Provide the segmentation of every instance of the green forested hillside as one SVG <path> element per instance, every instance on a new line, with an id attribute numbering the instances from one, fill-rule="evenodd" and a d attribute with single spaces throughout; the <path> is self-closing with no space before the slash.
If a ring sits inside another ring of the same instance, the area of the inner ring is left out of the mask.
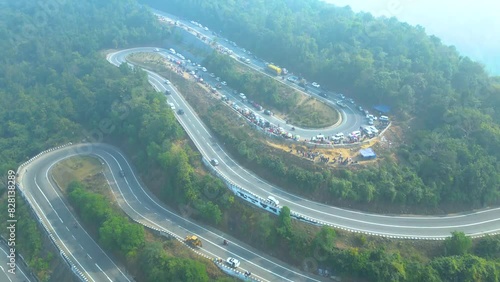
<path id="1" fill-rule="evenodd" d="M 295 0 L 247 1 L 143 0 L 143 2 L 188 19 L 198 21 L 265 59 L 274 62 L 321 84 L 330 90 L 339 91 L 356 98 L 364 107 L 381 103 L 390 105 L 405 129 L 405 143 L 400 146 L 398 153 L 398 162 L 379 172 L 375 169 L 364 172 L 364 176 L 359 175 L 349 176 L 346 180 L 361 184 L 360 189 L 341 187 L 336 185 L 332 190 L 339 190 L 339 194 L 354 195 L 363 187 L 370 187 L 371 199 L 394 202 L 400 204 L 438 205 L 446 203 L 460 203 L 470 207 L 482 207 L 500 203 L 500 126 L 500 84 L 498 78 L 489 77 L 482 66 L 461 55 L 452 47 L 443 45 L 437 37 L 427 35 L 422 27 L 414 27 L 391 18 L 374 18 L 368 14 L 356 14 L 347 8 L 338 8 L 316 0 Z"/>
<path id="2" fill-rule="evenodd" d="M 173 185 L 166 182 L 165 197 L 190 203 L 197 199 L 197 209 L 206 209 L 204 216 L 210 217 L 220 211 L 216 203 L 199 200 L 199 191 L 187 201 L 184 193 L 178 192 L 178 198 L 170 197 L 175 191 L 185 187 L 183 182 L 195 177 L 185 150 L 177 146 L 176 158 L 169 155 L 173 143 L 183 139 L 183 133 L 170 109 L 166 108 L 163 95 L 155 92 L 148 83 L 144 72 L 131 69 L 124 65 L 118 68 L 106 61 L 103 50 L 107 49 L 159 43 L 170 35 L 170 31 L 158 25 L 154 16 L 135 2 L 118 0 L 107 1 L 93 0 L 76 2 L 72 1 L 22 1 L 1 1 L 0 18 L 0 106 L 0 170 L 4 173 L 44 150 L 70 141 L 79 142 L 83 139 L 99 142 L 124 141 L 120 145 L 133 148 L 135 164 L 143 170 L 157 167 L 159 158 L 163 158 L 165 165 L 160 171 L 168 170 L 170 174 L 185 168 L 185 173 L 171 181 L 180 182 Z M 119 235 L 116 228 L 108 228 L 104 225 L 100 240 L 106 249 L 122 256 L 122 260 L 132 264 L 140 260 L 154 258 L 162 264 L 142 264 L 131 269 L 140 281 L 179 281 L 180 277 L 190 277 L 194 282 L 221 279 L 222 273 L 207 273 L 204 264 L 190 259 L 169 257 L 163 250 L 150 247 L 151 241 L 135 240 L 131 246 L 116 245 L 114 241 Z M 48 247 L 43 245 L 44 231 L 38 230 L 36 221 L 32 219 L 21 197 L 17 197 L 19 212 L 16 247 L 41 281 L 50 280 L 54 259 L 59 255 L 47 253 Z M 139 239 L 143 226 L 131 225 L 126 218 L 109 215 L 108 227 L 113 224 L 123 225 L 134 231 Z M 98 195 L 79 190 L 79 200 L 86 199 L 88 206 L 103 202 Z M 222 185 L 209 176 L 200 177 L 194 183 L 192 189 L 206 186 L 202 183 L 211 183 L 215 190 Z M 5 203 L 5 186 L 0 187 L 1 202 Z M 6 213 L 1 213 L 0 218 L 5 219 Z"/>
<path id="3" fill-rule="evenodd" d="M 102 59 L 96 52 L 101 49 L 147 42 L 159 41 L 166 32 L 157 25 L 153 16 L 137 6 L 131 5 L 132 1 L 88 1 L 76 5 L 62 2 L 55 2 L 55 9 L 46 13 L 38 4 L 29 1 L 17 1 L 0 10 L 0 55 L 0 99 L 2 107 L 0 114 L 0 168 L 5 171 L 48 147 L 67 141 L 73 136 L 79 136 L 82 132 L 80 124 L 91 125 L 97 124 L 110 107 L 111 103 L 119 97 L 118 88 L 124 94 L 132 89 L 131 85 L 143 84 L 141 76 L 134 81 L 127 81 L 121 72 Z M 37 21 L 36 15 L 46 20 Z"/>

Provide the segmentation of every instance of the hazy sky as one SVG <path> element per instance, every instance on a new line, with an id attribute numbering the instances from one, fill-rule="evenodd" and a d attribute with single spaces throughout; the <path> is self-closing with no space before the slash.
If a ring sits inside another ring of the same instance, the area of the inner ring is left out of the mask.
<path id="1" fill-rule="evenodd" d="M 350 5 L 354 12 L 362 11 L 369 12 L 376 16 L 382 16 L 395 17 L 410 24 L 423 26 L 429 34 L 433 34 L 442 39 L 443 43 L 456 46 L 457 50 L 477 61 L 482 62 L 492 74 L 500 75 L 500 1 L 496 0 L 423 0 L 322 0 L 340 6 Z"/>

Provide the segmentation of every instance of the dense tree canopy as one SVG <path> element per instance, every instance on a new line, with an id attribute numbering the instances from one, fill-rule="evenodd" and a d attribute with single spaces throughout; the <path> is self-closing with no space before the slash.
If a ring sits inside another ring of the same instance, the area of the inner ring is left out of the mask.
<path id="1" fill-rule="evenodd" d="M 350 189 L 339 180 L 333 180 L 332 192 L 348 200 L 369 202 L 382 200 L 398 203 L 436 205 L 443 203 L 462 203 L 472 207 L 482 207 L 499 203 L 500 199 L 500 110 L 500 79 L 489 77 L 481 65 L 461 55 L 452 47 L 444 45 L 437 37 L 427 35 L 421 26 L 414 27 L 393 18 L 375 18 L 369 14 L 352 12 L 349 8 L 339 8 L 316 0 L 262 1 L 217 1 L 171 0 L 167 1 L 143 0 L 147 4 L 201 23 L 265 59 L 276 63 L 319 83 L 328 89 L 342 92 L 357 99 L 366 108 L 379 103 L 389 104 L 405 127 L 405 142 L 399 149 L 399 162 L 386 164 L 380 174 L 370 169 L 361 175 L 354 175 L 346 180 L 359 183 L 360 189 Z M 267 99 L 276 99 L 270 94 Z M 255 150 L 247 144 L 248 150 Z"/>
<path id="2" fill-rule="evenodd" d="M 9 169 L 15 169 L 19 164 L 42 151 L 69 141 L 78 142 L 82 140 L 99 142 L 110 141 L 135 148 L 136 163 L 145 167 L 158 166 L 158 159 L 184 134 L 171 111 L 166 107 L 164 97 L 151 89 L 144 72 L 123 66 L 116 68 L 106 61 L 102 49 L 121 48 L 142 44 L 159 44 L 170 35 L 169 29 L 159 25 L 154 16 L 134 1 L 128 0 L 96 1 L 20 1 L 0 1 L 0 62 L 0 105 L 0 169 L 5 172 Z M 87 192 L 81 184 L 73 183 L 70 188 L 72 202 L 83 220 L 95 225 L 100 237 L 100 243 L 109 250 L 132 257 L 137 256 L 137 251 L 144 245 L 144 228 L 112 212 L 108 201 L 103 196 Z M 18 198 L 19 227 L 17 237 L 20 243 L 19 250 L 42 282 L 50 277 L 51 258 L 55 255 L 46 252 L 42 245 L 44 233 L 36 230 L 37 225 L 22 202 L 22 198 Z M 169 258 L 169 281 L 207 281 L 207 275 L 204 266 L 192 260 Z M 220 212 L 219 207 L 210 201 L 205 203 L 211 206 L 207 216 Z M 214 181 L 213 177 L 199 179 L 200 184 Z M 217 189 L 221 186 L 220 181 L 212 185 Z"/>
<path id="3" fill-rule="evenodd" d="M 129 94 L 133 87 L 144 85 L 144 76 L 138 75 L 125 78 L 122 72 L 113 67 L 95 52 L 102 48 L 111 48 L 144 42 L 158 41 L 168 33 L 156 23 L 154 16 L 130 1 L 86 1 L 75 5 L 67 1 L 54 1 L 53 10 L 46 10 L 39 6 L 42 1 L 7 1 L 0 11 L 0 33 L 3 39 L 0 43 L 0 58 L 2 65 L 0 69 L 0 99 L 2 103 L 0 134 L 0 165 L 3 172 L 19 163 L 47 148 L 83 134 L 80 123 L 95 128 L 110 110 L 113 103 L 122 95 Z"/>

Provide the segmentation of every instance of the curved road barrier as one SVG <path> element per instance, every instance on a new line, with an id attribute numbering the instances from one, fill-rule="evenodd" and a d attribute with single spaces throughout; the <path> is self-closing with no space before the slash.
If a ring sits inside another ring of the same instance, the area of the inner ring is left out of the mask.
<path id="1" fill-rule="evenodd" d="M 164 205 L 142 185 L 130 163 L 118 149 L 107 144 L 89 143 L 61 147 L 56 150 L 47 150 L 21 167 L 18 179 L 20 184 L 19 188 L 33 207 L 49 236 L 61 252 L 61 256 L 67 261 L 73 271 L 84 281 L 132 281 L 128 274 L 117 266 L 87 233 L 81 226 L 74 227 L 76 219 L 67 206 L 59 189 L 50 175 L 50 170 L 56 163 L 74 156 L 93 156 L 99 158 L 103 164 L 102 173 L 107 180 L 112 193 L 117 203 L 130 218 L 163 236 L 176 239 L 181 242 L 188 235 L 197 235 L 203 242 L 203 248 L 193 249 L 196 253 L 210 260 L 218 259 L 223 261 L 228 257 L 234 257 L 241 261 L 241 268 L 224 270 L 231 271 L 233 276 L 240 277 L 246 270 L 253 274 L 247 278 L 256 281 L 322 281 L 312 274 L 303 272 L 266 255 L 260 255 L 257 250 L 208 226 L 198 223 L 186 216 L 181 216 Z M 225 238 L 231 242 L 228 246 L 223 246 L 222 242 Z M 122 169 L 125 173 L 125 177 L 117 176 Z"/>
<path id="2" fill-rule="evenodd" d="M 200 152 L 205 159 L 217 158 L 220 164 L 214 170 L 223 179 L 231 190 L 245 191 L 261 199 L 267 199 L 268 196 L 272 196 L 279 200 L 282 206 L 288 206 L 297 219 L 317 225 L 326 225 L 353 232 L 399 239 L 417 239 L 442 240 L 450 236 L 452 231 L 462 231 L 467 235 L 473 237 L 480 237 L 486 234 L 497 234 L 500 230 L 500 208 L 488 209 L 455 215 L 439 216 L 421 216 L 379 215 L 329 206 L 302 198 L 292 194 L 268 183 L 241 166 L 229 156 L 217 142 L 207 128 L 185 100 L 171 84 L 166 84 L 164 78 L 153 72 L 147 70 L 149 82 L 159 91 L 172 90 L 168 98 L 176 107 L 186 110 L 184 115 L 176 115 L 177 119 Z M 126 61 L 126 55 L 137 52 L 155 52 L 153 47 L 144 47 L 125 50 L 109 54 L 107 58 L 111 63 L 117 66 Z M 243 196 L 239 196 L 246 200 Z"/>

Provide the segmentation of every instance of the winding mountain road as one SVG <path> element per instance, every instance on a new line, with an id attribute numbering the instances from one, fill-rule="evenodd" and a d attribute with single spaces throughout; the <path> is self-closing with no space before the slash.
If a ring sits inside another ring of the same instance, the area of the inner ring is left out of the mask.
<path id="1" fill-rule="evenodd" d="M 279 200 L 281 206 L 287 206 L 293 211 L 315 219 L 324 224 L 351 231 L 397 238 L 434 239 L 443 239 L 450 236 L 452 231 L 461 231 L 470 236 L 481 236 L 488 233 L 497 233 L 500 229 L 500 208 L 477 211 L 454 215 L 440 216 L 399 216 L 381 215 L 350 210 L 329 206 L 299 197 L 270 184 L 260 178 L 234 161 L 217 142 L 208 129 L 176 89 L 171 85 L 164 84 L 166 79 L 148 70 L 150 83 L 159 91 L 163 92 L 167 89 L 172 90 L 167 99 L 175 104 L 177 108 L 182 108 L 187 112 L 183 115 L 176 115 L 179 121 L 202 154 L 207 159 L 217 158 L 221 164 L 217 167 L 220 173 L 237 185 L 265 199 L 270 195 Z M 154 52 L 154 48 L 145 47 L 123 50 L 108 55 L 108 60 L 117 66 L 125 62 L 128 55 L 137 52 Z"/>
<path id="2" fill-rule="evenodd" d="M 303 272 L 266 255 L 260 255 L 257 250 L 208 226 L 195 222 L 189 218 L 189 214 L 183 217 L 177 214 L 164 205 L 144 187 L 136 176 L 134 168 L 119 150 L 109 145 L 96 143 L 90 143 L 69 146 L 43 154 L 23 168 L 18 178 L 24 193 L 36 207 L 37 211 L 42 214 L 45 223 L 58 244 L 89 281 L 132 281 L 125 271 L 121 270 L 92 239 L 81 226 L 74 227 L 76 219 L 69 209 L 57 185 L 53 180 L 50 172 L 54 165 L 70 157 L 87 155 L 99 158 L 103 164 L 102 171 L 118 204 L 132 219 L 145 225 L 168 234 L 174 234 L 178 238 L 183 238 L 188 235 L 194 234 L 201 238 L 204 246 L 197 251 L 209 257 L 225 259 L 230 256 L 241 260 L 241 271 L 250 271 L 254 277 L 266 281 L 322 281 L 322 277 L 315 278 L 312 274 Z M 224 239 L 228 239 L 231 243 L 227 246 L 221 245 Z M 124 170 L 125 177 L 119 177 L 119 170 Z"/>
<path id="3" fill-rule="evenodd" d="M 285 130 L 290 131 L 291 127 L 295 127 L 294 135 L 296 134 L 306 138 L 310 138 L 321 134 L 325 136 L 331 136 L 341 132 L 347 135 L 351 132 L 357 130 L 364 125 L 368 125 L 364 113 L 360 112 L 353 103 L 345 102 L 345 107 L 338 106 L 335 102 L 342 100 L 339 94 L 329 93 L 327 98 L 321 96 L 320 92 L 327 92 L 312 86 L 308 83 L 306 93 L 303 87 L 286 79 L 281 79 L 266 72 L 267 64 L 264 60 L 260 59 L 245 52 L 243 48 L 232 44 L 229 40 L 223 40 L 223 38 L 213 35 L 211 31 L 202 28 L 188 21 L 162 11 L 152 9 L 155 15 L 170 19 L 178 24 L 178 27 L 183 29 L 201 42 L 207 45 L 211 40 L 215 40 L 217 44 L 233 51 L 229 56 L 237 62 L 273 79 L 277 82 L 292 88 L 306 95 L 322 101 L 339 112 L 340 116 L 339 123 L 323 128 L 302 128 L 292 124 L 288 124 L 283 120 L 274 116 L 265 116 L 272 124 L 279 124 L 283 126 Z M 237 58 L 248 56 L 248 62 L 244 63 Z M 235 100 L 239 105 L 244 107 L 249 106 L 238 102 L 241 99 L 237 98 Z M 204 80 L 212 80 L 213 84 L 217 84 L 214 80 L 204 75 Z M 197 34 L 202 35 L 209 40 L 202 41 Z M 225 92 L 224 94 L 232 96 L 233 90 Z M 231 86 L 223 87 L 226 89 Z"/>
<path id="4" fill-rule="evenodd" d="M 105 144 L 88 143 L 69 146 L 47 152 L 33 159 L 19 170 L 18 181 L 23 193 L 46 227 L 51 237 L 65 254 L 66 258 L 76 267 L 72 269 L 87 281 L 133 281 L 132 277 L 108 256 L 79 224 L 51 176 L 50 171 L 55 164 L 72 156 L 91 155 L 99 158 L 103 163 L 102 171 L 118 204 L 132 219 L 147 226 L 179 238 L 192 234 L 198 235 L 205 245 L 197 251 L 209 257 L 225 258 L 231 256 L 242 260 L 241 269 L 251 271 L 256 278 L 267 281 L 322 281 L 323 277 L 317 277 L 284 264 L 274 258 L 261 254 L 251 247 L 212 228 L 177 214 L 164 205 L 142 186 L 132 166 L 118 149 Z M 435 239 L 444 239 L 454 231 L 462 231 L 470 236 L 480 236 L 500 231 L 500 208 L 490 209 L 454 215 L 440 216 L 392 216 L 367 213 L 328 206 L 296 196 L 266 182 L 234 161 L 217 142 L 208 129 L 172 84 L 166 84 L 165 78 L 147 70 L 149 80 L 156 90 L 163 92 L 168 88 L 172 93 L 165 98 L 186 112 L 182 115 L 174 114 L 205 159 L 217 158 L 220 164 L 216 167 L 217 171 L 235 184 L 265 199 L 271 195 L 280 201 L 280 205 L 289 207 L 292 211 L 315 219 L 320 223 L 351 231 L 394 238 Z M 124 63 L 127 55 L 136 52 L 153 52 L 154 48 L 145 47 L 119 51 L 108 55 L 107 59 L 116 66 Z M 222 239 L 229 239 L 230 243 L 228 247 L 221 245 Z M 120 170 L 125 172 L 124 178 L 118 176 Z"/>

